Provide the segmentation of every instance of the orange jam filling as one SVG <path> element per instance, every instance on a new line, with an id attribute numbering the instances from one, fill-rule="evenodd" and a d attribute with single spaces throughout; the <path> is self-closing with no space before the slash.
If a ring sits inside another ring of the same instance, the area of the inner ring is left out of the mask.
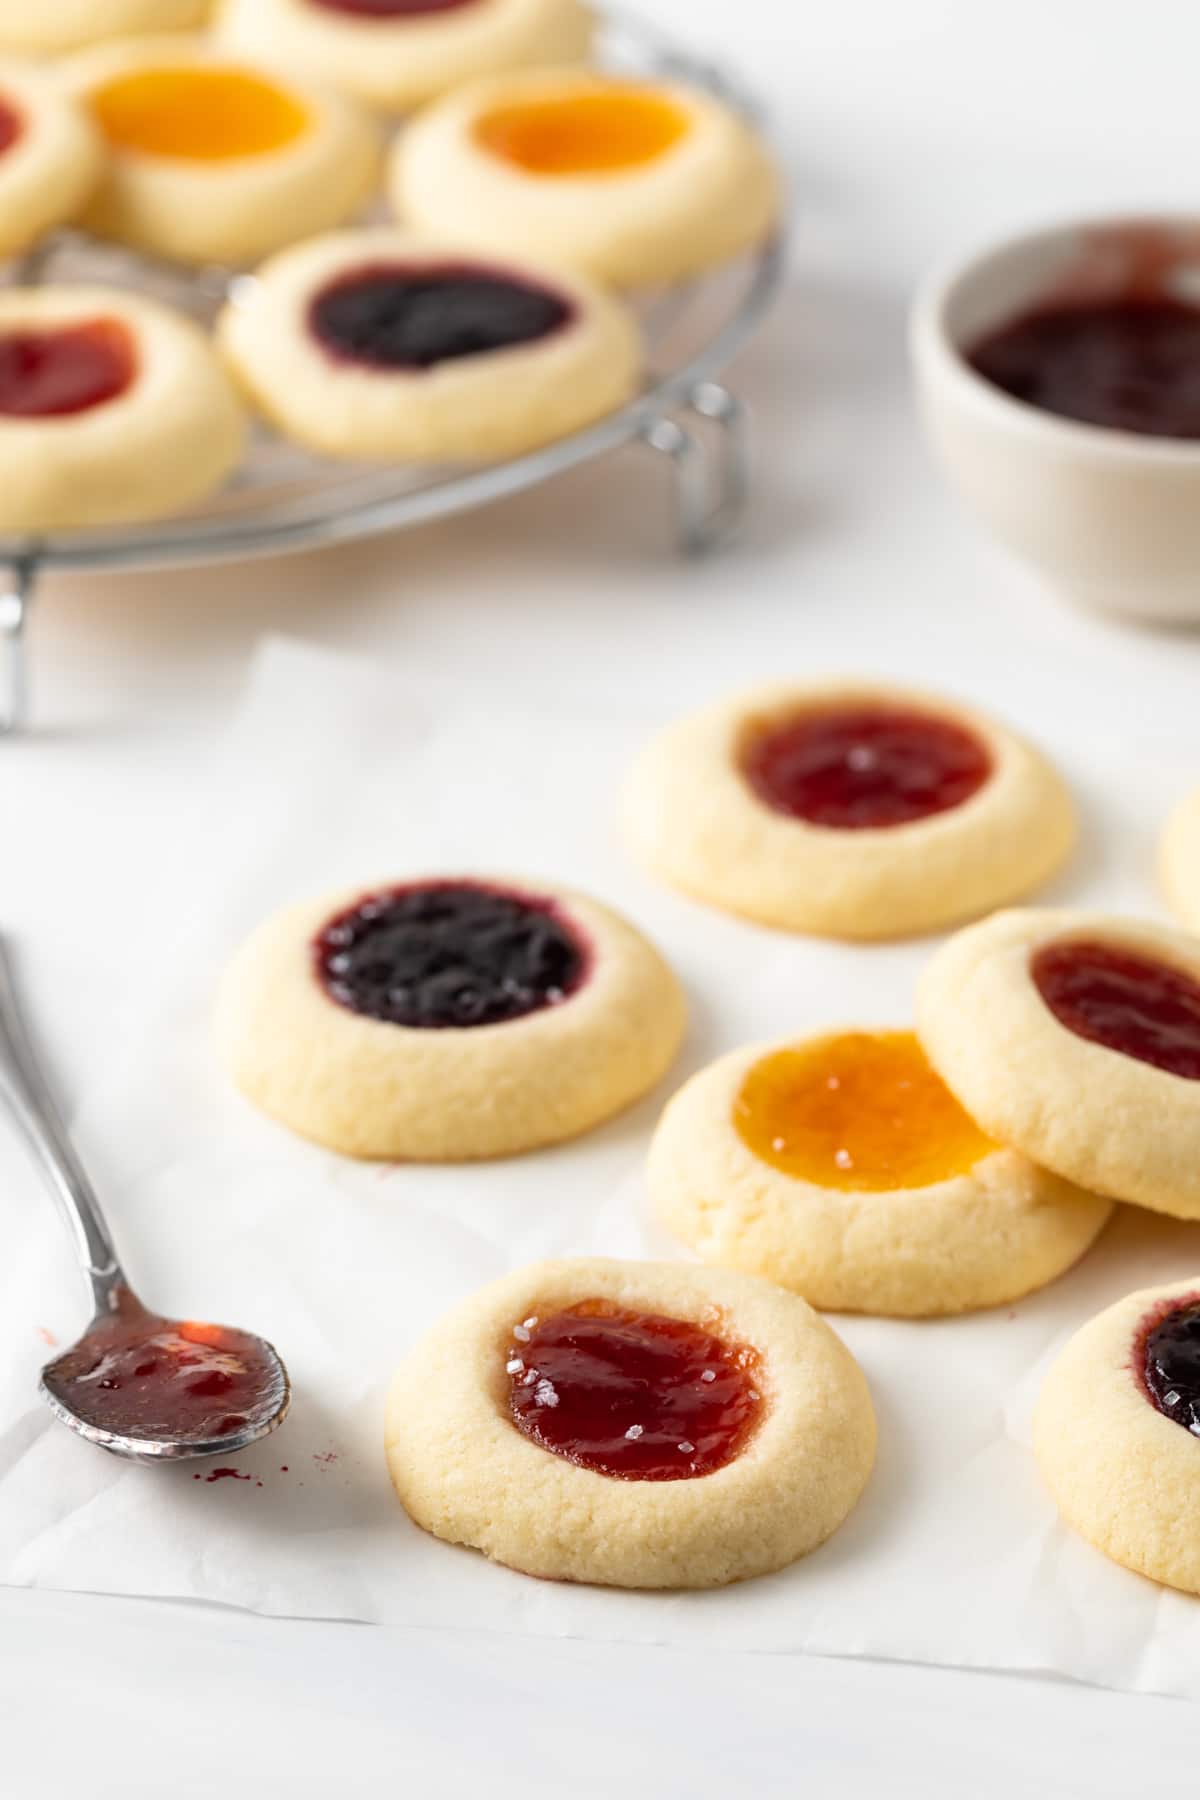
<path id="1" fill-rule="evenodd" d="M 768 1055 L 750 1069 L 735 1100 L 732 1120 L 742 1141 L 760 1159 L 789 1176 L 829 1189 L 876 1192 L 926 1187 L 966 1172 L 996 1147 L 969 1118 L 929 1064 L 914 1034 L 898 1032 L 837 1034 Z"/>
<path id="2" fill-rule="evenodd" d="M 680 142 L 691 126 L 684 109 L 661 95 L 629 85 L 615 84 L 598 91 L 588 90 L 496 108 L 480 117 L 475 126 L 476 141 L 484 148 L 530 174 L 550 176 L 603 175 L 635 168 L 652 161 Z"/>
<path id="3" fill-rule="evenodd" d="M 162 67 L 119 76 L 95 91 L 91 108 L 107 138 L 117 148 L 151 155 L 200 162 L 213 162 L 269 154 L 293 143 L 307 132 L 311 120 L 305 107 L 286 90 L 257 75 L 230 68 Z"/>

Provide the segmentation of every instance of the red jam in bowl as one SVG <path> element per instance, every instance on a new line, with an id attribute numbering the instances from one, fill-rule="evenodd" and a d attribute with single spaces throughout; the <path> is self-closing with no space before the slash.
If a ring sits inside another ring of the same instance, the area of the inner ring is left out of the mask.
<path id="1" fill-rule="evenodd" d="M 1150 436 L 1187 440 L 1200 438 L 1200 309 L 1168 294 L 1137 293 L 1105 301 L 1049 305 L 1026 312 L 978 341 L 968 352 L 968 363 L 978 374 L 1014 399 L 1073 421 Z"/>

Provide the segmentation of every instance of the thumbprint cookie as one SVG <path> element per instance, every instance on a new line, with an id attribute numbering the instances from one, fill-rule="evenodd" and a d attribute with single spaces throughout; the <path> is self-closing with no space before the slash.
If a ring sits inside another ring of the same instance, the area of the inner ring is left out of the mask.
<path id="1" fill-rule="evenodd" d="M 94 233 L 185 264 L 243 263 L 346 220 L 366 201 L 377 173 L 379 148 L 375 126 L 349 101 L 303 76 L 228 58 L 199 39 L 159 37 L 96 46 L 71 58 L 62 68 L 66 83 L 88 106 L 109 148 L 107 171 L 83 220 Z"/>
<path id="2" fill-rule="evenodd" d="M 1153 1580 L 1190 1593 L 1200 1593 L 1200 1539 L 1194 1526 L 1200 1504 L 1200 1276 L 1132 1293 L 1090 1320 L 1067 1344 L 1045 1378 L 1034 1416 L 1034 1449 L 1042 1474 L 1066 1523 L 1113 1560 Z"/>
<path id="3" fill-rule="evenodd" d="M 457 1161 L 518 1153 L 579 1135 L 638 1099 L 665 1074 L 681 1042 L 686 1008 L 678 982 L 656 950 L 625 920 L 590 898 L 544 885 L 439 876 L 356 891 L 290 908 L 267 921 L 240 950 L 223 981 L 217 1012 L 218 1052 L 238 1087 L 264 1112 L 298 1133 L 343 1153 L 365 1158 Z"/>
<path id="4" fill-rule="evenodd" d="M 508 259 L 492 261 L 448 243 L 435 244 L 389 229 L 333 234 L 284 251 L 260 270 L 253 284 L 231 301 L 218 324 L 218 340 L 243 389 L 280 430 L 316 450 L 339 457 L 404 461 L 481 461 L 519 454 L 594 422 L 627 401 L 636 391 L 641 363 L 640 336 L 632 316 L 621 304 L 579 277 Z"/>
<path id="5" fill-rule="evenodd" d="M 1039 753 L 1003 726 L 953 702 L 889 687 L 836 683 L 775 685 L 711 706 L 669 726 L 646 748 L 634 769 L 623 806 L 627 841 L 647 867 L 695 898 L 775 927 L 854 939 L 877 939 L 929 931 L 1015 899 L 1055 872 L 1073 844 L 1073 806 L 1061 780 Z"/>
<path id="6" fill-rule="evenodd" d="M 60 90 L 55 80 L 32 65 L 4 60 L 0 62 L 0 256 L 8 256 L 26 249 L 44 233 L 71 220 L 77 215 L 100 178 L 103 157 L 102 140 L 85 109 Z"/>
<path id="7" fill-rule="evenodd" d="M 157 304 L 123 291 L 81 286 L 0 290 L 0 530 L 33 531 L 151 519 L 183 509 L 219 486 L 241 457 L 245 434 L 244 415 L 232 385 L 202 331 L 190 321 Z"/>
<path id="8" fill-rule="evenodd" d="M 928 964 L 918 988 L 917 1028 L 932 1064 L 980 1128 L 1069 1180 L 1098 1193 L 1182 1218 L 1200 1218 L 1200 940 L 1148 922 L 1057 910 L 1016 910 L 1002 913 L 953 937 Z"/>
<path id="9" fill-rule="evenodd" d="M 955 1101 L 909 1031 L 845 1031 L 732 1053 L 692 1078 L 668 1105 L 650 1149 L 649 1180 L 654 1207 L 665 1226 L 706 1260 L 776 1280 L 822 1309 L 911 1316 L 950 1314 L 1011 1301 L 1055 1279 L 1091 1245 L 1112 1208 L 988 1138 Z"/>
<path id="10" fill-rule="evenodd" d="M 193 28 L 205 22 L 211 0 L 0 0 L 0 48 L 41 55 L 51 55 L 77 49 L 95 42 L 133 34 Z"/>
<path id="11" fill-rule="evenodd" d="M 408 1355 L 392 1383 L 385 1418 L 386 1455 L 396 1493 L 414 1522 L 441 1539 L 480 1550 L 495 1561 L 536 1576 L 627 1588 L 708 1588 L 778 1570 L 816 1548 L 838 1528 L 858 1500 L 872 1467 L 877 1432 L 866 1381 L 840 1339 L 802 1299 L 744 1275 L 659 1263 L 576 1259 L 537 1264 L 505 1277 L 455 1308 Z"/>
<path id="12" fill-rule="evenodd" d="M 388 111 L 406 111 L 467 80 L 504 70 L 585 59 L 593 36 L 593 17 L 580 0 L 224 0 L 216 21 L 221 42 L 244 54 L 280 58 L 329 82 L 367 104 Z"/>
<path id="13" fill-rule="evenodd" d="M 1200 931 L 1200 788 L 1186 796 L 1171 815 L 1163 836 L 1160 852 L 1160 873 L 1163 887 L 1170 906 L 1182 923 L 1192 931 Z"/>
<path id="14" fill-rule="evenodd" d="M 400 217 L 499 254 L 530 254 L 574 266 L 620 287 L 651 286 L 682 280 L 732 258 L 766 239 L 779 208 L 779 187 L 773 164 L 751 128 L 727 105 L 713 96 L 671 83 L 638 83 L 576 68 L 487 78 L 455 90 L 420 114 L 394 147 L 389 185 Z"/>

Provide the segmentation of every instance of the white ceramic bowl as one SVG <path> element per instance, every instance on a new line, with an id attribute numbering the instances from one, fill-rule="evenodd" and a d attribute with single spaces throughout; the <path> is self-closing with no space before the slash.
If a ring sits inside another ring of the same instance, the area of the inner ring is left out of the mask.
<path id="1" fill-rule="evenodd" d="M 975 256 L 929 281 L 917 297 L 912 316 L 911 343 L 921 409 L 934 449 L 950 481 L 995 535 L 1071 599 L 1101 610 L 1163 621 L 1200 621 L 1200 444 L 1077 423 L 1014 399 L 973 371 L 963 354 L 990 331 L 1043 300 L 1116 297 L 1151 270 L 1167 291 L 1192 298 L 1200 294 L 1200 219 L 1146 219 L 1078 222 L 1030 233 Z"/>

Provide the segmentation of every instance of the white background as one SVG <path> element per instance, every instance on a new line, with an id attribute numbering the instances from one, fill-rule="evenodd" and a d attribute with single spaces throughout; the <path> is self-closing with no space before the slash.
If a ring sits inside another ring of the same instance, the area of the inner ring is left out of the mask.
<path id="1" fill-rule="evenodd" d="M 39 733 L 0 751 L 5 923 L 18 937 L 34 1003 L 70 1098 L 83 1093 L 129 985 L 155 982 L 155 950 L 175 934 L 152 906 L 165 860 L 184 870 L 206 850 L 186 836 L 193 787 L 234 703 L 252 644 L 268 628 L 368 653 L 407 672 L 479 680 L 520 703 L 548 692 L 668 712 L 768 670 L 852 670 L 919 678 L 986 702 L 1036 730 L 1039 717 L 1077 717 L 1088 732 L 1159 740 L 1178 761 L 1181 786 L 1200 766 L 1196 643 L 1073 615 L 987 546 L 939 488 L 916 438 L 905 371 L 902 320 L 913 282 L 930 262 L 1003 229 L 1070 213 L 1196 203 L 1195 70 L 1200 31 L 1185 0 L 1009 0 L 1003 8 L 958 0 L 845 0 L 804 8 L 786 0 L 645 0 L 654 17 L 728 52 L 770 98 L 795 183 L 797 246 L 789 294 L 736 378 L 759 414 L 760 499 L 741 547 L 697 568 L 670 559 L 648 469 L 635 452 L 488 513 L 352 552 L 207 574 L 48 583 L 37 623 Z M 1123 1795 L 1190 1767 L 1196 1723 L 1190 1706 L 1009 1677 L 775 1657 L 697 1658 L 683 1652 L 488 1639 L 449 1619 L 445 1633 L 281 1623 L 205 1608 L 11 1592 L 0 1594 L 0 1762 L 17 1797 L 107 1793 L 365 1795 L 398 1781 L 441 1794 L 779 1793 Z M 3 1227 L 16 1236 L 33 1186 L 0 1197 Z M 1146 795 L 1151 818 L 1171 797 Z"/>

